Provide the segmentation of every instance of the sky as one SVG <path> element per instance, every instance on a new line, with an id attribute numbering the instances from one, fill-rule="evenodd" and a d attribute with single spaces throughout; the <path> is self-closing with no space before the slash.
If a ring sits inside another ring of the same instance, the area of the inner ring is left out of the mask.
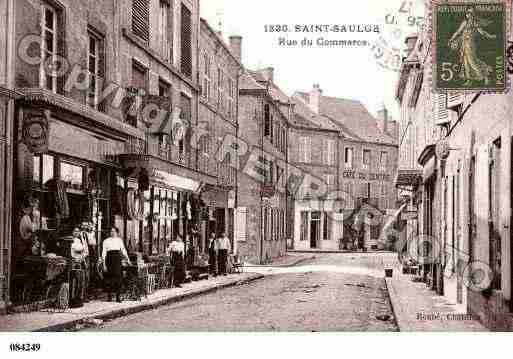
<path id="1" fill-rule="evenodd" d="M 324 47 L 279 46 L 279 37 L 300 42 L 306 37 L 316 42 L 319 37 L 329 40 L 366 40 L 370 45 L 387 40 L 387 49 L 396 55 L 400 53 L 393 48 L 404 47 L 405 36 L 419 30 L 415 26 L 415 18 L 424 16 L 422 0 L 359 0 L 355 1 L 341 0 L 317 0 L 313 1 L 293 0 L 201 0 L 201 16 L 207 20 L 214 29 L 221 30 L 226 41 L 230 35 L 239 35 L 243 36 L 242 51 L 242 62 L 246 68 L 254 69 L 272 66 L 275 70 L 275 83 L 290 96 L 296 90 L 309 91 L 313 85 L 318 83 L 326 96 L 339 97 L 361 101 L 373 115 L 385 104 L 395 119 L 398 119 L 398 107 L 394 94 L 399 72 L 381 66 L 375 56 L 379 50 L 371 51 L 371 46 L 363 47 L 342 47 L 338 46 Z M 285 24 L 294 31 L 296 25 L 381 25 L 382 33 L 310 33 L 290 31 L 287 33 L 265 32 L 265 26 Z"/>

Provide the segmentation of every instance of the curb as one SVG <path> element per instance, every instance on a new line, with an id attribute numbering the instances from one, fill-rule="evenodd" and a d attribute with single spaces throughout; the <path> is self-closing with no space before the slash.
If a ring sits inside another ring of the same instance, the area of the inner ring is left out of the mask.
<path id="1" fill-rule="evenodd" d="M 368 251 L 364 252 L 360 251 L 338 250 L 288 250 L 289 253 L 302 253 L 323 254 L 393 254 L 397 252 L 391 251 Z"/>
<path id="2" fill-rule="evenodd" d="M 394 288 L 391 284 L 391 278 L 384 278 L 387 291 L 393 315 L 394 315 L 395 321 L 399 331 L 400 332 L 406 331 L 406 330 L 405 326 L 401 323 L 403 322 L 400 316 L 398 315 L 399 303 L 397 303 L 397 299 L 396 296 L 391 294 L 391 287 Z"/>
<path id="3" fill-rule="evenodd" d="M 196 291 L 162 299 L 154 302 L 137 305 L 129 308 L 118 309 L 105 313 L 94 315 L 87 315 L 78 319 L 34 330 L 32 332 L 57 332 L 69 329 L 88 320 L 98 319 L 103 321 L 110 320 L 137 313 L 158 308 L 159 307 L 189 299 L 199 296 L 215 292 L 218 290 L 227 288 L 239 285 L 243 285 L 264 278 L 265 276 L 261 274 L 255 274 L 248 278 L 218 285 L 208 288 L 201 289 Z"/>
<path id="4" fill-rule="evenodd" d="M 287 264 L 279 264 L 275 265 L 271 264 L 265 265 L 244 265 L 244 268 L 282 268 L 293 267 L 298 265 L 309 260 L 315 259 L 317 257 L 315 256 L 311 256 L 307 258 L 301 258 L 291 263 Z"/>

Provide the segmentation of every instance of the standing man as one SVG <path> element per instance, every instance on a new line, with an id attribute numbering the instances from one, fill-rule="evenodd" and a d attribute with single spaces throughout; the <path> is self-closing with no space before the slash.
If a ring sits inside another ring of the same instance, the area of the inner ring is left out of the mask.
<path id="1" fill-rule="evenodd" d="M 98 259 L 98 254 L 96 238 L 95 234 L 93 230 L 93 224 L 85 221 L 82 225 L 82 238 L 84 243 L 88 248 L 88 256 L 86 260 L 88 268 L 88 285 L 91 286 L 91 284 L 97 284 L 96 277 L 96 271 Z"/>
<path id="2" fill-rule="evenodd" d="M 228 254 L 231 250 L 231 244 L 229 238 L 227 238 L 225 232 L 222 232 L 220 237 L 217 239 L 217 243 L 218 261 L 219 274 L 222 275 L 226 276 L 227 274 L 227 266 Z"/>
<path id="3" fill-rule="evenodd" d="M 215 233 L 213 232 L 212 232 L 208 241 L 209 264 L 210 274 L 217 276 L 217 241 L 215 237 Z"/>

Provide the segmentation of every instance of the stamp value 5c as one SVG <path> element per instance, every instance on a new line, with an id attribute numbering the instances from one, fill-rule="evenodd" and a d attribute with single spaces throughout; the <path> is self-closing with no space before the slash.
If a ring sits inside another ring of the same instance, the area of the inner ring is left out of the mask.
<path id="1" fill-rule="evenodd" d="M 432 32 L 434 47 L 434 67 L 433 71 L 434 89 L 437 92 L 456 91 L 460 92 L 471 91 L 505 92 L 508 87 L 506 64 L 506 46 L 509 35 L 509 21 L 508 17 L 510 13 L 509 0 L 480 2 L 453 2 L 434 3 L 432 16 L 433 22 Z"/>

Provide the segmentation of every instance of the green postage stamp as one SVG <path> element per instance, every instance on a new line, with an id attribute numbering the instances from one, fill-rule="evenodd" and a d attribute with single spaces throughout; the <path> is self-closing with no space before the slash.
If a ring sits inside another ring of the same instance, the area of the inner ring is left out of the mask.
<path id="1" fill-rule="evenodd" d="M 434 1 L 432 11 L 432 32 L 434 48 L 433 55 L 434 72 L 433 70 L 434 91 L 438 92 L 457 91 L 457 92 L 480 91 L 502 93 L 507 91 L 508 87 L 506 52 L 506 45 L 509 35 L 510 0 L 495 1 L 440 2 Z"/>

